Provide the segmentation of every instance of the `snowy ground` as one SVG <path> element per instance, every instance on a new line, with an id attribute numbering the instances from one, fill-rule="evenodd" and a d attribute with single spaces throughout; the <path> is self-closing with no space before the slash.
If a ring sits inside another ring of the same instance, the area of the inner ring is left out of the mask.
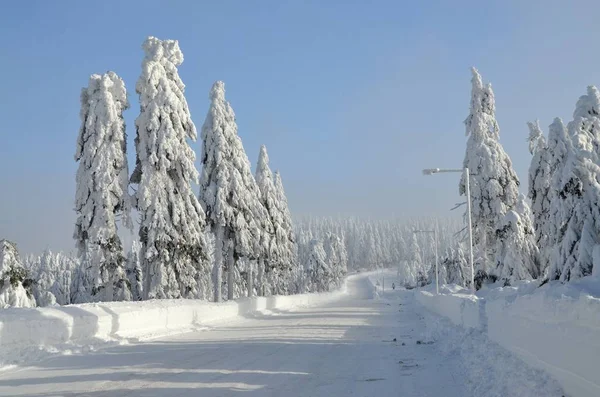
<path id="1" fill-rule="evenodd" d="M 543 374 L 532 370 L 498 347 L 488 346 L 485 340 L 472 335 L 465 344 L 461 331 L 428 314 L 422 313 L 411 292 L 396 290 L 374 295 L 372 284 L 366 275 L 349 279 L 346 293 L 338 299 L 318 306 L 299 308 L 288 311 L 266 311 L 223 323 L 207 330 L 187 333 L 135 344 L 113 347 L 84 354 L 56 356 L 27 367 L 6 370 L 0 374 L 0 396 L 174 396 L 179 395 L 228 396 L 241 394 L 252 396 L 417 396 L 440 396 L 449 397 L 509 395 L 518 396 L 561 396 L 554 382 Z M 386 290 L 392 285 L 389 274 L 386 278 Z M 481 364 L 481 372 L 473 371 L 477 362 Z M 514 394 L 506 394 L 506 390 L 515 390 Z"/>

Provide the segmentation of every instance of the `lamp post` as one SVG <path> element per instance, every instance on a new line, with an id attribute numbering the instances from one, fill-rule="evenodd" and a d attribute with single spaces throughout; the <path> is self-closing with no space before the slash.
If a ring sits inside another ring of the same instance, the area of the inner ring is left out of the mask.
<path id="1" fill-rule="evenodd" d="M 413 233 L 432 233 L 434 234 L 434 238 L 435 260 L 435 274 L 436 290 L 436 294 L 439 294 L 439 286 L 438 257 L 438 243 L 437 228 L 433 229 L 435 230 L 414 230 Z"/>
<path id="2" fill-rule="evenodd" d="M 469 170 L 466 166 L 464 169 L 442 169 L 438 168 L 428 169 L 424 169 L 423 172 L 424 175 L 431 175 L 439 173 L 464 173 L 467 201 L 466 199 L 467 207 L 468 232 L 469 238 L 469 252 L 471 272 L 471 285 L 472 293 L 475 294 L 474 273 L 474 267 L 472 229 L 471 206 L 470 183 Z"/>

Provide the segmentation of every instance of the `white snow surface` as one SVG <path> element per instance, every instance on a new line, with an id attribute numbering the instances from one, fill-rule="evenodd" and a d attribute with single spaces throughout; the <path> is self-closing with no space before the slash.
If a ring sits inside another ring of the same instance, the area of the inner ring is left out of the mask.
<path id="1" fill-rule="evenodd" d="M 25 348 L 28 339 L 63 354 L 41 358 L 26 365 L 7 367 L 0 374 L 0 395 L 21 396 L 114 396 L 166 396 L 179 395 L 232 396 L 242 392 L 249 396 L 441 396 L 450 397 L 487 396 L 560 396 L 562 392 L 556 382 L 540 371 L 534 370 L 499 346 L 491 346 L 482 334 L 468 334 L 437 316 L 422 313 L 413 292 L 398 288 L 391 290 L 392 282 L 398 285 L 394 271 L 363 273 L 348 277 L 345 289 L 334 293 L 249 299 L 238 302 L 218 304 L 187 300 L 77 305 L 60 308 L 7 310 L 1 313 L 0 339 L 2 347 Z M 65 346 L 78 342 L 84 346 L 95 340 L 105 347 L 65 350 Z M 381 274 L 385 274 L 385 291 L 375 285 Z M 159 331 L 163 336 L 141 341 L 142 336 L 156 335 Z M 112 340 L 121 346 L 106 346 Z M 169 330 L 180 333 L 164 335 Z"/>
<path id="2" fill-rule="evenodd" d="M 436 313 L 471 335 L 485 336 L 491 345 L 499 345 L 514 353 L 532 367 L 547 372 L 557 380 L 568 396 L 577 397 L 592 397 L 600 395 L 600 378 L 597 371 L 600 366 L 600 343 L 598 337 L 600 330 L 600 280 L 589 277 L 566 284 L 552 282 L 538 288 L 538 281 L 522 282 L 513 287 L 487 288 L 478 292 L 476 297 L 458 286 L 442 286 L 439 297 L 428 291 L 420 291 L 416 293 L 417 300 L 431 312 Z M 538 391 L 535 395 L 547 395 Z"/>

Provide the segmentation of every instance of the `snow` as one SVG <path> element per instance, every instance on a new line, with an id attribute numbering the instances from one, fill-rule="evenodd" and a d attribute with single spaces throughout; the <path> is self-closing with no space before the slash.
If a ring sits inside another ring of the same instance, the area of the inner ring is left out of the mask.
<path id="1" fill-rule="evenodd" d="M 82 349 L 89 345 L 99 346 L 157 337 L 163 335 L 185 332 L 218 322 L 231 319 L 258 311 L 277 309 L 286 309 L 326 302 L 337 297 L 343 293 L 343 289 L 332 293 L 283 296 L 259 297 L 221 303 L 211 303 L 199 300 L 181 300 L 171 299 L 136 302 L 120 302 L 98 303 L 27 309 L 5 309 L 0 312 L 0 366 L 19 363 L 40 352 L 63 352 Z"/>
<path id="2" fill-rule="evenodd" d="M 416 292 L 417 300 L 429 310 L 444 317 L 460 327 L 484 334 L 491 341 L 514 353 L 531 366 L 551 374 L 570 396 L 592 397 L 600 395 L 600 379 L 597 374 L 600 358 L 600 343 L 597 336 L 600 329 L 600 283 L 590 277 L 567 284 L 552 282 L 538 288 L 536 282 L 522 282 L 514 287 L 484 289 L 475 296 L 466 294 L 462 288 L 444 288 L 441 295 L 436 296 L 427 291 Z"/>
<path id="3" fill-rule="evenodd" d="M 348 276 L 345 290 L 334 293 L 248 299 L 218 304 L 187 300 L 170 300 L 78 305 L 56 308 L 7 310 L 1 314 L 0 342 L 3 349 L 8 340 L 16 347 L 26 348 L 27 341 L 44 342 L 46 348 L 60 354 L 29 362 L 28 366 L 7 367 L 0 374 L 0 395 L 170 396 L 177 395 L 230 396 L 241 392 L 253 396 L 373 396 L 378 395 L 467 397 L 472 396 L 562 396 L 561 388 L 544 373 L 530 368 L 506 350 L 489 343 L 482 335 L 468 333 L 436 316 L 423 313 L 412 291 L 391 287 L 396 271 L 387 270 Z M 381 274 L 385 276 L 385 291 L 376 285 Z M 165 324 L 174 334 L 158 337 L 166 334 Z M 65 348 L 70 336 L 71 350 Z M 121 345 L 110 346 L 111 340 Z"/>

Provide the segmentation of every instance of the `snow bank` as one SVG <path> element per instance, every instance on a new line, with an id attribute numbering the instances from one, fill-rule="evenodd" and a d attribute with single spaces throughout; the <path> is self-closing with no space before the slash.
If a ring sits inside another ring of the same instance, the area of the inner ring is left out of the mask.
<path id="1" fill-rule="evenodd" d="M 472 295 L 458 294 L 443 294 L 437 295 L 427 291 L 419 291 L 416 296 L 418 302 L 424 305 L 430 310 L 447 318 L 456 325 L 465 327 L 479 329 L 483 328 L 481 316 L 482 306 L 483 301 Z"/>
<path id="2" fill-rule="evenodd" d="M 278 309 L 283 310 L 320 304 L 336 299 L 345 292 L 345 285 L 341 290 L 328 293 L 246 298 L 235 301 L 220 303 L 213 303 L 197 300 L 160 300 L 137 302 L 119 302 L 75 305 L 40 308 L 15 308 L 0 310 L 0 366 L 14 364 L 38 358 L 45 353 L 58 352 L 66 353 L 83 349 L 92 349 L 96 346 L 146 339 L 176 333 L 180 333 L 259 312 Z"/>
<path id="3" fill-rule="evenodd" d="M 600 395 L 600 378 L 598 370 L 600 364 L 600 296 L 590 294 L 589 280 L 585 280 L 580 283 L 546 285 L 540 288 L 531 288 L 531 285 L 524 285 L 519 288 L 500 288 L 483 292 L 484 298 L 470 295 L 454 293 L 445 293 L 437 296 L 427 291 L 416 291 L 416 299 L 429 310 L 447 318 L 455 324 L 465 328 L 474 328 L 486 334 L 489 339 L 516 354 L 531 366 L 546 371 L 558 380 L 570 397 L 595 397 Z"/>

